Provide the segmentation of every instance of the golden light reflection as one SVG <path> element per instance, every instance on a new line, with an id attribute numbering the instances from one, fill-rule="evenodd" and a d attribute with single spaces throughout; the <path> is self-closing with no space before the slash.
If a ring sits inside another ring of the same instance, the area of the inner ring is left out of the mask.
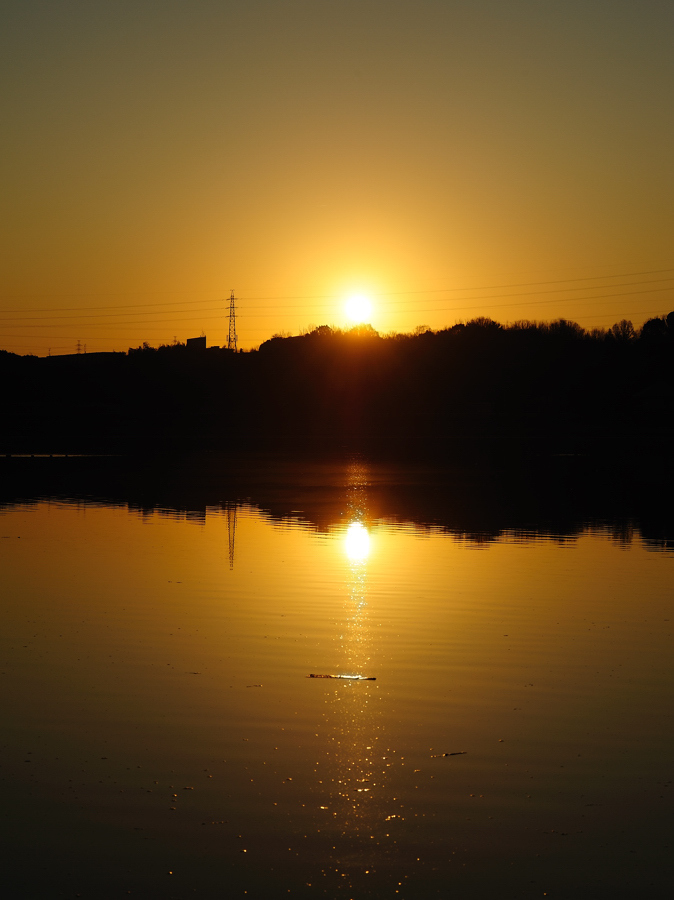
<path id="1" fill-rule="evenodd" d="M 381 760 L 382 726 L 379 711 L 379 685 L 377 681 L 344 680 L 336 683 L 328 701 L 326 716 L 331 735 L 329 796 L 325 798 L 340 838 L 332 858 L 336 870 L 344 874 L 346 887 L 353 889 L 352 879 L 370 867 L 381 852 L 381 844 L 387 838 L 386 823 L 392 811 L 390 798 L 386 791 L 386 766 Z M 367 498 L 368 474 L 365 466 L 355 463 L 348 470 L 346 499 L 347 525 L 340 533 L 340 545 L 343 553 L 345 590 L 343 614 L 334 638 L 339 642 L 342 666 L 339 672 L 377 678 L 375 645 L 368 596 L 368 568 L 372 561 L 372 545 L 369 531 Z"/>
<path id="2" fill-rule="evenodd" d="M 370 538 L 368 530 L 362 522 L 353 522 L 347 526 L 345 541 L 345 548 L 347 556 L 352 563 L 364 562 L 370 554 Z"/>

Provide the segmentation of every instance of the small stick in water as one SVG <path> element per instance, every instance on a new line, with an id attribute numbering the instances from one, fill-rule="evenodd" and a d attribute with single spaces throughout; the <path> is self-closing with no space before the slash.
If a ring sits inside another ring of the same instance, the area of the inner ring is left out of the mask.
<path id="1" fill-rule="evenodd" d="M 376 677 L 368 677 L 360 675 L 341 675 L 319 674 L 310 674 L 305 677 L 312 678 L 331 678 L 335 679 L 356 680 L 376 680 Z"/>
<path id="2" fill-rule="evenodd" d="M 431 755 L 431 758 L 439 758 L 452 756 L 459 755 L 465 755 L 468 751 L 457 751 L 453 752 L 438 754 Z"/>

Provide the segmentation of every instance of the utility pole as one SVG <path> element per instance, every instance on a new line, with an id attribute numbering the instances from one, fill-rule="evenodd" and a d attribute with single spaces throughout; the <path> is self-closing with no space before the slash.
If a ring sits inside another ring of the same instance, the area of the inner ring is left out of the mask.
<path id="1" fill-rule="evenodd" d="M 82 348 L 80 340 L 79 339 L 77 340 L 76 351 L 78 355 L 81 354 Z"/>
<path id="2" fill-rule="evenodd" d="M 229 324 L 228 342 L 227 347 L 237 353 L 236 317 L 236 312 L 234 291 L 232 289 L 230 297 Z"/>

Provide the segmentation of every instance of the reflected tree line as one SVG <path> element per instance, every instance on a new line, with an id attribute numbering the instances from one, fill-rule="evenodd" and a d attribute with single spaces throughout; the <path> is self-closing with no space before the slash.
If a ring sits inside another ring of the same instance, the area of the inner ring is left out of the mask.
<path id="1" fill-rule="evenodd" d="M 154 348 L 144 345 L 128 352 L 39 358 L 0 352 L 0 372 L 7 389 L 0 394 L 1 452 L 154 452 L 168 450 L 262 450 L 339 447 L 391 455 L 451 456 L 464 450 L 467 455 L 526 451 L 563 453 L 612 452 L 646 446 L 670 446 L 674 433 L 674 313 L 647 321 L 639 332 L 626 320 L 609 329 L 587 331 L 571 321 L 498 323 L 485 317 L 437 331 L 420 327 L 412 334 L 380 335 L 367 325 L 347 331 L 322 326 L 300 336 L 275 336 L 253 351 L 236 354 L 222 348 L 194 349 L 180 343 Z"/>
<path id="2" fill-rule="evenodd" d="M 368 502 L 356 519 L 365 527 L 388 525 L 410 527 L 420 535 L 442 532 L 480 543 L 503 538 L 527 540 L 542 536 L 568 541 L 597 528 L 617 542 L 627 545 L 638 535 L 653 549 L 674 550 L 674 511 L 672 483 L 650 467 L 610 466 L 601 461 L 574 456 L 530 458 L 520 466 L 436 466 L 359 460 L 363 476 L 361 489 Z M 123 506 L 140 515 L 160 514 L 203 523 L 209 513 L 227 516 L 232 541 L 237 509 L 255 507 L 275 523 L 326 532 L 354 521 L 352 488 L 347 475 L 354 461 L 285 458 L 281 455 L 232 457 L 215 453 L 148 458 L 100 457 L 20 458 L 0 459 L 0 508 L 46 499 Z"/>

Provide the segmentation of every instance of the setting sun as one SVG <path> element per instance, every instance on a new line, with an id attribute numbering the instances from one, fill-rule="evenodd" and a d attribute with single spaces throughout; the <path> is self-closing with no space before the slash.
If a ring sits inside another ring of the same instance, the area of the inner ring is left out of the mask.
<path id="1" fill-rule="evenodd" d="M 372 311 L 372 304 L 367 296 L 360 294 L 356 294 L 350 296 L 347 300 L 345 306 L 346 315 L 349 320 L 357 324 L 368 322 Z"/>

